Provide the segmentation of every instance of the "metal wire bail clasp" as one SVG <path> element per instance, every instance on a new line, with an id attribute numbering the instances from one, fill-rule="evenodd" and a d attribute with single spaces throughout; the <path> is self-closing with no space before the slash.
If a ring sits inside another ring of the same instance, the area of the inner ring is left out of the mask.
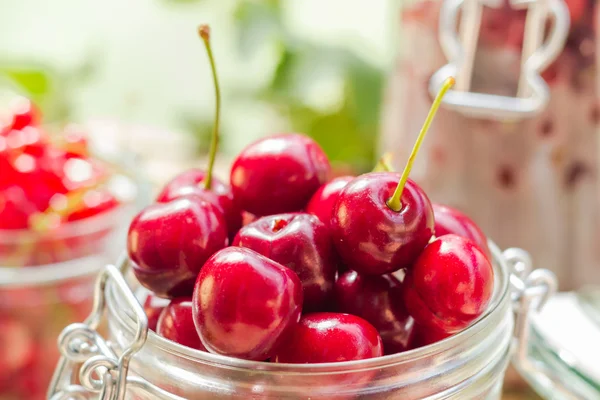
<path id="1" fill-rule="evenodd" d="M 568 9 L 563 0 L 509 0 L 509 4 L 516 9 L 527 8 L 518 92 L 516 97 L 470 92 L 473 66 L 480 28 L 483 6 L 495 8 L 502 6 L 503 0 L 444 0 L 440 11 L 439 30 L 439 40 L 448 63 L 433 74 L 429 84 L 429 91 L 433 97 L 437 92 L 445 79 L 450 76 L 456 77 L 456 87 L 447 93 L 443 103 L 449 108 L 469 116 L 497 119 L 519 119 L 534 115 L 542 110 L 547 105 L 550 96 L 548 86 L 539 74 L 562 52 L 568 34 L 570 19 Z M 546 36 L 546 27 L 549 19 L 553 22 L 552 27 Z M 459 9 L 461 11 L 460 24 L 460 32 L 457 31 Z"/>
<path id="2" fill-rule="evenodd" d="M 145 312 L 129 288 L 123 276 L 117 267 L 108 264 L 97 278 L 94 290 L 94 302 L 93 309 L 89 317 L 82 323 L 71 324 L 64 329 L 58 340 L 58 345 L 62 355 L 58 363 L 48 390 L 47 398 L 51 400 L 80 400 L 96 398 L 103 400 L 124 400 L 130 360 L 143 346 L 146 341 L 148 332 L 148 321 Z M 125 298 L 128 307 L 132 310 L 136 321 L 136 332 L 132 342 L 118 357 L 107 343 L 96 330 L 101 322 L 106 303 L 105 290 L 110 279 Z M 79 385 L 73 382 L 74 374 L 79 363 L 78 374 Z"/>

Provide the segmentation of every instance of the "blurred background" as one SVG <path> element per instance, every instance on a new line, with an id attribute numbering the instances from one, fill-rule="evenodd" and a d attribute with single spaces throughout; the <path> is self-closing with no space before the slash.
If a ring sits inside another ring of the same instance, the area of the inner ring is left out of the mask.
<path id="1" fill-rule="evenodd" d="M 316 1 L 133 0 L 126 2 L 111 0 L 101 2 L 62 0 L 52 2 L 0 0 L 0 85 L 4 99 L 10 99 L 14 92 L 25 94 L 39 104 L 47 120 L 108 124 L 117 120 L 144 133 L 116 134 L 125 144 L 153 161 L 155 174 L 167 174 L 181 169 L 172 162 L 182 164 L 206 154 L 212 124 L 214 99 L 210 72 L 204 49 L 196 33 L 197 24 L 211 24 L 213 45 L 223 93 L 223 105 L 221 158 L 233 155 L 255 138 L 281 131 L 299 131 L 315 137 L 338 168 L 363 171 L 373 165 L 384 77 L 395 61 L 400 1 L 386 0 L 375 2 L 334 0 L 326 2 Z M 109 130 L 103 129 L 102 135 L 107 142 Z"/>

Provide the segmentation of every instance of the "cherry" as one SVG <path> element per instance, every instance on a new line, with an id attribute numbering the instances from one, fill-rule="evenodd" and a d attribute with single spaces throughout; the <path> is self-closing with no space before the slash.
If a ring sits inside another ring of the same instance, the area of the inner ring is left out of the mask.
<path id="1" fill-rule="evenodd" d="M 172 300 L 169 305 L 164 308 L 159 317 L 157 328 L 157 333 L 165 338 L 180 344 L 194 349 L 206 351 L 199 337 L 194 324 L 192 313 L 192 297 L 180 297 Z"/>
<path id="2" fill-rule="evenodd" d="M 426 346 L 432 344 L 436 343 L 452 335 L 448 333 L 428 326 L 423 326 L 419 324 L 414 324 L 410 337 L 408 344 L 408 349 L 413 349 Z"/>
<path id="3" fill-rule="evenodd" d="M 150 205 L 140 212 L 132 221 L 128 233 L 127 244 L 129 256 L 134 263 L 133 270 L 140 283 L 160 297 L 174 297 L 190 295 L 198 272 L 207 259 L 218 250 L 226 246 L 228 242 L 223 215 L 215 206 L 193 195 L 178 198 L 170 202 Z"/>
<path id="4" fill-rule="evenodd" d="M 351 269 L 364 274 L 383 274 L 410 267 L 416 258 L 431 239 L 434 226 L 433 211 L 429 200 L 421 188 L 408 178 L 417 153 L 444 95 L 454 83 L 454 78 L 448 78 L 436 98 L 418 137 L 402 175 L 390 172 L 373 172 L 362 175 L 350 182 L 340 194 L 334 208 L 331 221 L 331 228 L 335 246 L 345 264 Z"/>
<path id="5" fill-rule="evenodd" d="M 12 113 L 12 122 L 10 126 L 11 130 L 20 130 L 29 126 L 35 126 L 39 123 L 41 115 L 39 111 L 32 101 L 23 97 L 19 97 L 12 100 L 10 106 Z"/>
<path id="6" fill-rule="evenodd" d="M 405 305 L 416 322 L 422 325 L 449 333 L 455 333 L 465 328 L 485 311 L 493 293 L 494 275 L 490 262 L 482 249 L 470 240 L 453 234 L 449 234 L 437 238 L 428 245 L 416 261 L 412 269 L 408 271 L 403 281 Z"/>
<path id="7" fill-rule="evenodd" d="M 304 294 L 303 311 L 318 310 L 326 307 L 333 288 L 337 266 L 337 257 L 327 228 L 317 217 L 304 213 L 289 213 L 263 217 L 241 229 L 234 240 L 233 245 L 251 249 L 293 270 L 301 280 Z"/>
<path id="8" fill-rule="evenodd" d="M 146 298 L 143 305 L 146 315 L 148 319 L 148 328 L 151 330 L 156 331 L 159 318 L 161 313 L 165 307 L 164 300 L 153 295 L 154 294 L 149 294 Z"/>
<path id="9" fill-rule="evenodd" d="M 413 181 L 407 180 L 403 194 L 403 209 L 399 212 L 390 209 L 386 204 L 398 182 L 400 174 L 384 172 L 363 174 L 349 183 L 340 196 L 336 204 L 331 222 L 332 236 L 338 253 L 347 267 L 364 274 L 383 274 L 409 267 L 431 239 L 434 225 L 433 212 L 427 196 Z"/>
<path id="10" fill-rule="evenodd" d="M 201 184 L 205 181 L 207 174 L 205 171 L 198 169 L 190 169 L 178 175 L 168 183 L 166 185 L 157 197 L 157 202 L 167 202 L 184 195 L 193 194 L 198 195 L 208 202 L 218 207 L 222 212 L 227 222 L 227 229 L 231 240 L 233 238 L 242 225 L 242 216 L 240 210 L 234 202 L 233 194 L 230 187 L 217 178 L 213 177 L 210 190 L 208 190 Z"/>
<path id="11" fill-rule="evenodd" d="M 91 217 L 111 210 L 119 206 L 119 202 L 109 191 L 98 189 L 87 190 L 82 196 L 81 203 L 75 209 L 67 214 L 66 221 L 76 221 Z"/>
<path id="12" fill-rule="evenodd" d="M 337 311 L 352 314 L 363 318 L 375 327 L 381 336 L 386 354 L 392 354 L 404 351 L 408 349 L 412 331 L 413 321 L 403 304 L 402 284 L 398 279 L 391 275 L 371 276 L 361 275 L 355 271 L 347 271 L 338 278 L 335 284 L 335 302 Z"/>
<path id="13" fill-rule="evenodd" d="M 317 363 L 340 362 L 367 359 L 382 356 L 383 352 L 382 340 L 375 328 L 362 318 L 350 314 L 332 313 L 323 312 L 304 315 L 298 325 L 293 329 L 292 333 L 275 354 L 271 361 L 278 363 Z"/>
<path id="14" fill-rule="evenodd" d="M 228 247 L 214 254 L 205 264 L 198 276 L 193 294 L 193 315 L 195 325 L 201 340 L 209 352 L 245 359 L 262 361 L 271 357 L 276 349 L 298 322 L 301 314 L 303 297 L 301 281 L 292 270 L 249 249 L 237 247 Z"/>
<path id="15" fill-rule="evenodd" d="M 210 28 L 203 24 L 198 30 L 199 35 L 203 41 L 206 49 L 211 68 L 215 93 L 215 119 L 211 142 L 208 167 L 206 172 L 196 169 L 192 169 L 179 175 L 169 182 L 157 198 L 157 202 L 166 202 L 181 196 L 189 194 L 196 194 L 220 209 L 225 218 L 230 239 L 232 239 L 241 226 L 242 222 L 241 211 L 234 203 L 231 187 L 213 177 L 213 172 L 219 138 L 219 128 L 221 104 L 221 95 L 214 57 L 210 43 Z"/>
<path id="16" fill-rule="evenodd" d="M 446 206 L 434 203 L 432 205 L 434 213 L 435 225 L 435 235 L 438 237 L 448 234 L 455 234 L 471 240 L 476 244 L 491 258 L 491 254 L 487 242 L 487 238 L 475 222 L 465 214 L 456 209 Z"/>
<path id="17" fill-rule="evenodd" d="M 331 180 L 320 187 L 311 198 L 307 204 L 305 211 L 316 216 L 325 224 L 329 227 L 332 215 L 333 208 L 341 192 L 354 177 L 350 176 L 341 176 Z"/>
<path id="18" fill-rule="evenodd" d="M 243 150 L 235 160 L 231 169 L 230 182 L 235 199 L 243 209 L 258 216 L 289 212 L 300 211 L 305 207 L 311 197 L 326 180 L 330 171 L 330 165 L 325 154 L 316 142 L 310 138 L 299 134 L 280 134 L 259 140 L 251 144 Z"/>
<path id="19" fill-rule="evenodd" d="M 19 186 L 11 186 L 4 189 L 0 189 L 0 229 L 26 229 L 28 226 L 29 217 L 37 211 L 35 205 L 28 201 L 24 191 Z"/>

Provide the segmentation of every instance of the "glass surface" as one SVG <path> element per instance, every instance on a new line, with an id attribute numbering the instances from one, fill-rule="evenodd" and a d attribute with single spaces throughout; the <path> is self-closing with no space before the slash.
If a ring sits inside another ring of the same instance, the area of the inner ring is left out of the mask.
<path id="1" fill-rule="evenodd" d="M 42 234 L 29 231 L 0 231 L 0 352 L 4 357 L 0 361 L 0 400 L 44 400 L 48 384 L 59 357 L 56 340 L 65 325 L 84 320 L 91 310 L 94 280 L 98 270 L 116 257 L 115 250 L 124 240 L 128 223 L 137 207 L 135 202 L 140 194 L 134 181 L 127 176 L 114 176 L 122 190 L 127 190 L 131 197 L 120 196 L 122 203 L 113 210 L 73 223 L 66 224 L 58 230 Z"/>
<path id="2" fill-rule="evenodd" d="M 337 363 L 301 365 L 245 361 L 194 350 L 167 340 L 150 331 L 145 347 L 133 357 L 130 372 L 171 393 L 188 399 L 247 399 L 251 398 L 270 399 L 410 399 L 499 399 L 505 369 L 507 365 L 513 329 L 513 316 L 508 288 L 507 267 L 499 258 L 499 252 L 494 246 L 495 264 L 495 292 L 487 313 L 465 331 L 435 344 L 403 353 L 367 360 Z M 110 283 L 107 293 L 109 336 L 117 349 L 122 349 L 133 338 L 134 322 L 129 311 L 120 306 L 125 301 Z M 138 388 L 130 387 L 128 394 L 131 399 L 150 399 L 156 397 L 143 392 Z M 139 286 L 130 272 L 128 279 L 133 290 L 137 291 Z"/>

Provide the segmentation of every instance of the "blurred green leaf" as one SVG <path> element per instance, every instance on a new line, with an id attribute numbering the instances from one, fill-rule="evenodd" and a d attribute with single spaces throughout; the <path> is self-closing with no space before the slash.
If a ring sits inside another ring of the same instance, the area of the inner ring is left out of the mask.
<path id="1" fill-rule="evenodd" d="M 33 69 L 18 69 L 6 67 L 2 68 L 0 66 L 0 72 L 13 81 L 24 90 L 31 95 L 36 97 L 48 95 L 52 85 L 51 83 L 52 79 L 48 71 L 47 70 Z"/>

